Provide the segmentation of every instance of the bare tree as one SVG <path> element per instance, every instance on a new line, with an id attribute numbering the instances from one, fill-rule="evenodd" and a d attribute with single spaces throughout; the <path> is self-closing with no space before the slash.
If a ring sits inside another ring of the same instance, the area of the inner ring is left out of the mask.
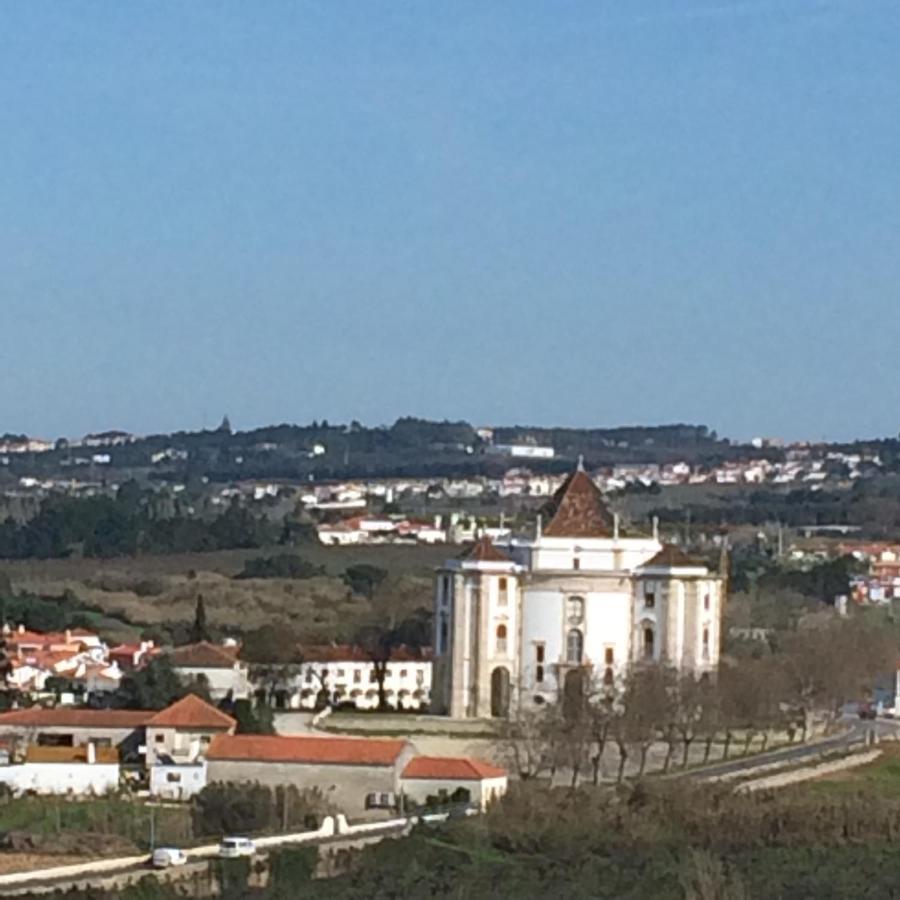
<path id="1" fill-rule="evenodd" d="M 552 708 L 548 706 L 516 709 L 510 717 L 502 721 L 498 747 L 504 762 L 524 781 L 536 779 L 553 771 L 555 766 L 555 745 L 553 734 L 558 724 L 558 718 Z"/>
<path id="2" fill-rule="evenodd" d="M 649 750 L 658 737 L 659 731 L 670 719 L 670 711 L 673 675 L 671 670 L 660 665 L 637 666 L 627 676 L 621 701 L 621 712 L 614 722 L 613 729 L 620 754 L 620 766 L 619 781 L 622 777 L 628 753 L 627 744 L 636 745 L 639 755 L 638 777 L 642 777 L 645 771 Z"/>

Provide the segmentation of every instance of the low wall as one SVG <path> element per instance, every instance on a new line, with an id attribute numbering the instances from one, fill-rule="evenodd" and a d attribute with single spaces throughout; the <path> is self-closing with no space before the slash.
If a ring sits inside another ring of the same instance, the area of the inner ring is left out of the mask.
<path id="1" fill-rule="evenodd" d="M 761 790 L 774 789 L 813 779 L 837 772 L 865 765 L 872 762 L 881 755 L 881 750 L 872 750 L 836 760 L 823 762 L 816 765 L 803 767 L 753 780 L 744 783 L 736 787 L 735 793 L 747 793 Z"/>

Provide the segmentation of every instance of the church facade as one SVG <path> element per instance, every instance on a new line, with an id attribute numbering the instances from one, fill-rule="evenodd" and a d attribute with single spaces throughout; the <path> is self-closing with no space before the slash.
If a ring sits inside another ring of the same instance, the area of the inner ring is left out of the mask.
<path id="1" fill-rule="evenodd" d="M 718 667 L 725 578 L 654 536 L 631 536 L 620 533 L 617 518 L 609 514 L 598 488 L 580 465 L 561 486 L 538 521 L 534 534 L 497 547 L 484 537 L 459 558 L 449 561 L 435 574 L 435 664 L 432 697 L 432 711 L 458 718 L 504 717 L 516 706 L 554 702 L 571 686 L 600 685 L 615 688 L 631 665 L 659 662 L 700 676 Z"/>

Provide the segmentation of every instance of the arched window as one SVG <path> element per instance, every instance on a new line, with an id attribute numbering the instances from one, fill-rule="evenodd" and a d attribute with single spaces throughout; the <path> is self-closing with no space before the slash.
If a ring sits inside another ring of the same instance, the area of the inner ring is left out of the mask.
<path id="1" fill-rule="evenodd" d="M 702 635 L 702 655 L 704 660 L 708 660 L 710 655 L 710 636 L 708 628 L 704 628 Z"/>
<path id="2" fill-rule="evenodd" d="M 567 639 L 567 646 L 566 659 L 568 664 L 579 665 L 582 663 L 583 653 L 583 637 L 582 632 L 578 629 L 572 629 L 568 632 Z"/>
<path id="3" fill-rule="evenodd" d="M 704 597 L 704 610 L 709 610 L 711 603 L 711 598 L 708 592 Z"/>
<path id="4" fill-rule="evenodd" d="M 614 673 L 612 667 L 607 667 L 604 673 L 603 682 L 605 686 L 612 686 L 614 683 Z"/>
<path id="5" fill-rule="evenodd" d="M 648 626 L 643 629 L 643 655 L 645 660 L 652 660 L 655 655 L 655 636 L 654 629 Z"/>
<path id="6" fill-rule="evenodd" d="M 496 647 L 497 653 L 504 654 L 507 652 L 507 627 L 503 624 L 497 625 L 496 634 Z"/>

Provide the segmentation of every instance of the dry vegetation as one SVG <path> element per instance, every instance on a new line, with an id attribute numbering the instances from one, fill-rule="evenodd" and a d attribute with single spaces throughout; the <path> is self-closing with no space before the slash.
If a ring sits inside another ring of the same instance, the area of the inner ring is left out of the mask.
<path id="1" fill-rule="evenodd" d="M 289 621 L 309 640 L 348 640 L 367 607 L 366 599 L 352 594 L 339 575 L 354 563 L 370 563 L 388 571 L 397 590 L 407 595 L 421 595 L 421 606 L 431 606 L 431 569 L 452 554 L 452 547 L 377 546 L 353 548 L 328 548 L 314 545 L 299 548 L 296 552 L 314 564 L 324 566 L 327 575 L 306 579 L 233 579 L 248 559 L 284 551 L 248 550 L 107 560 L 75 559 L 0 563 L 0 571 L 8 574 L 16 590 L 60 597 L 67 589 L 88 606 L 134 627 L 116 629 L 116 637 L 133 636 L 146 628 L 164 630 L 193 620 L 197 597 L 203 595 L 210 625 L 224 632 L 246 632 L 272 622 Z"/>

